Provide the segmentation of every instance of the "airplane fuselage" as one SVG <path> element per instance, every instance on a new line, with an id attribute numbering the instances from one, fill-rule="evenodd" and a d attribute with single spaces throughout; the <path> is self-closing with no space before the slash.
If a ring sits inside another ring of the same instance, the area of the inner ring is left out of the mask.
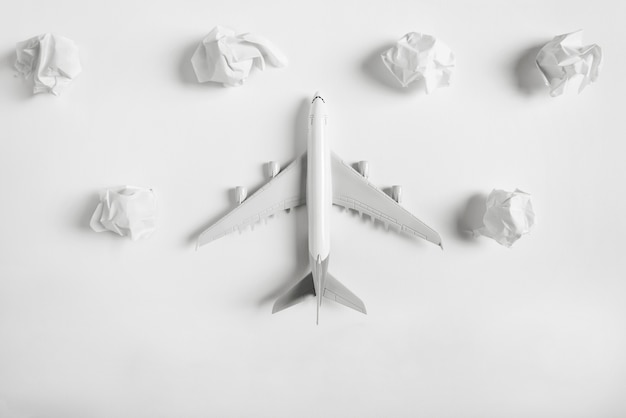
<path id="1" fill-rule="evenodd" d="M 317 92 L 311 104 L 308 125 L 306 198 L 308 214 L 308 239 L 310 260 L 318 303 L 321 303 L 321 293 L 324 288 L 324 281 L 327 270 L 328 259 L 330 251 L 330 219 L 332 203 L 331 152 L 327 134 L 327 109 L 323 98 Z"/>
<path id="2" fill-rule="evenodd" d="M 328 257 L 330 250 L 330 213 L 332 205 L 331 152 L 326 133 L 327 127 L 327 117 L 326 106 L 322 98 L 316 95 L 312 103 L 309 117 L 307 165 L 307 182 L 306 195 L 308 214 L 309 249 L 311 258 L 324 260 Z"/>

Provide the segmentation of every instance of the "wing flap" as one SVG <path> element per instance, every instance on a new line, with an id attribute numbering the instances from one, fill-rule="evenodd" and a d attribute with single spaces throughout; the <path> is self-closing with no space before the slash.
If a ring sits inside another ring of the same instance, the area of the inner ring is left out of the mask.
<path id="1" fill-rule="evenodd" d="M 275 177 L 250 196 L 241 204 L 201 233 L 198 239 L 198 247 L 236 231 L 240 231 L 280 212 L 303 205 L 306 201 L 306 154 L 302 154 L 290 164 Z"/>

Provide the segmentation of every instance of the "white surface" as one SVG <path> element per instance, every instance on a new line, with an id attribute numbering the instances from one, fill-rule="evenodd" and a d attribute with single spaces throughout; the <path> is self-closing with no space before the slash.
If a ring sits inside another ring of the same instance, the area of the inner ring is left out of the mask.
<path id="1" fill-rule="evenodd" d="M 624 124 L 626 7 L 617 1 L 440 2 L 428 1 L 311 2 L 171 1 L 44 2 L 6 2 L 0 14 L 0 43 L 4 61 L 0 69 L 0 184 L 4 196 L 0 211 L 0 397 L 10 409 L 41 417 L 207 417 L 212 416 L 321 417 L 623 417 L 626 412 L 626 305 Z M 277 219 L 251 233 L 227 237 L 194 253 L 195 234 L 231 207 L 230 188 L 237 185 L 260 186 L 266 160 L 288 161 L 304 149 L 306 102 L 318 88 L 328 97 L 332 148 L 346 160 L 370 160 L 371 180 L 385 186 L 404 184 L 404 205 L 443 236 L 445 250 L 390 233 L 338 210 L 333 216 L 331 272 L 366 302 L 368 316 L 328 303 L 316 328 L 314 301 L 271 316 L 274 296 L 306 272 L 306 215 L 303 210 Z M 289 57 L 290 67 L 253 74 L 241 89 L 196 84 L 189 60 L 199 41 L 218 23 L 267 36 Z M 585 28 L 585 42 L 600 44 L 607 58 L 599 80 L 577 97 L 550 98 L 539 74 L 525 72 L 528 52 L 562 33 Z M 380 53 L 409 30 L 440 35 L 458 56 L 455 84 L 432 94 L 397 89 L 379 60 Z M 511 250 L 485 239 L 469 240 L 458 232 L 458 217 L 474 194 L 518 187 L 532 194 L 539 224 Z M 31 87 L 12 75 L 14 43 L 43 32 L 57 33 L 77 41 L 84 71 L 60 97 L 31 96 Z M 160 230 L 146 242 L 131 242 L 111 234 L 96 234 L 87 227 L 101 187 L 135 184 L 155 187 L 160 196 Z"/>

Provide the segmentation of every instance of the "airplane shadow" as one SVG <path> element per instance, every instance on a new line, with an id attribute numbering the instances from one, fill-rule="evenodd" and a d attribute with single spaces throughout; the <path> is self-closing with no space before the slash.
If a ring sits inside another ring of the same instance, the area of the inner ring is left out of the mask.
<path id="1" fill-rule="evenodd" d="M 296 260 L 296 267 L 293 273 L 289 275 L 287 280 L 278 280 L 270 291 L 260 297 L 257 301 L 257 306 L 263 308 L 304 277 L 308 272 L 309 263 L 308 246 L 308 228 L 306 208 L 297 208 L 290 211 L 291 215 L 296 217 L 294 256 Z M 290 162 L 306 151 L 308 113 L 310 105 L 310 98 L 301 100 L 294 117 L 293 134 L 293 157 Z M 217 215 L 210 218 L 205 224 L 191 232 L 187 238 L 187 244 L 195 245 L 201 233 L 234 209 L 235 195 L 235 188 L 223 191 L 227 194 L 229 203 L 233 201 L 233 205 Z M 181 63 L 180 72 L 182 81 L 186 83 L 196 83 L 194 75 L 189 60 L 197 44 L 193 44 L 186 53 Z M 259 183 L 254 189 L 250 188 L 247 195 L 251 195 L 268 182 L 266 180 Z M 260 170 L 265 174 L 266 163 L 260 164 Z"/>
<path id="2" fill-rule="evenodd" d="M 296 261 L 296 269 L 287 278 L 287 280 L 282 280 L 277 284 L 268 292 L 259 299 L 257 305 L 260 307 L 264 307 L 276 299 L 303 278 L 309 271 L 308 236 L 308 224 L 306 207 L 292 210 L 293 215 L 296 216 L 295 241 Z M 306 151 L 308 126 L 307 125 L 309 109 L 310 109 L 310 99 L 302 99 L 295 115 L 293 129 L 294 158 Z"/>
<path id="3" fill-rule="evenodd" d="M 282 279 L 276 282 L 270 291 L 264 294 L 257 302 L 257 307 L 265 309 L 266 305 L 274 303 L 276 299 L 306 276 L 309 272 L 308 235 L 308 230 L 307 213 L 306 208 L 298 208 L 292 211 L 296 217 L 295 240 L 295 247 L 296 268 L 288 275 L 286 280 Z"/>

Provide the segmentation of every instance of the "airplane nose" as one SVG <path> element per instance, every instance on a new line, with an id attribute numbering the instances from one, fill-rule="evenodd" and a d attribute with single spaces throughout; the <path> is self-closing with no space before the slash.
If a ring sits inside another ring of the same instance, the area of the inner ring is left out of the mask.
<path id="1" fill-rule="evenodd" d="M 318 90 L 314 95 L 312 102 L 313 103 L 318 99 L 325 103 L 325 101 L 323 97 Z"/>

